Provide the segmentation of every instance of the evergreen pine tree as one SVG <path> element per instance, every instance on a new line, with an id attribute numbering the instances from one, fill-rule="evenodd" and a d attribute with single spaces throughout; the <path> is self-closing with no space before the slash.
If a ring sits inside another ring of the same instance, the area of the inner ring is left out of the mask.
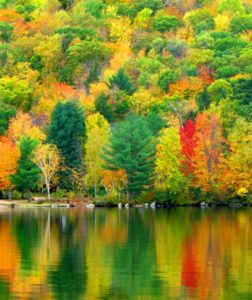
<path id="1" fill-rule="evenodd" d="M 60 171 L 61 183 L 61 187 L 68 189 L 68 190 L 72 188 L 72 182 L 71 178 L 72 170 L 73 169 L 81 171 L 83 164 L 83 144 L 85 136 L 85 126 L 83 110 L 79 106 L 76 102 L 68 101 L 64 103 L 59 102 L 52 113 L 51 123 L 48 129 L 48 139 L 49 143 L 55 144 L 61 152 L 64 160 L 65 171 Z"/>
<path id="2" fill-rule="evenodd" d="M 117 88 L 120 90 L 125 91 L 127 95 L 131 95 L 135 92 L 135 88 L 130 78 L 126 72 L 121 68 L 120 68 L 117 73 L 118 74 L 113 75 L 109 80 L 109 85 L 108 83 L 109 88 Z"/>
<path id="3" fill-rule="evenodd" d="M 114 113 L 112 107 L 108 102 L 109 96 L 103 93 L 101 93 L 97 98 L 95 102 L 95 106 L 97 111 L 105 117 L 109 122 L 113 122 L 115 118 Z"/>
<path id="4" fill-rule="evenodd" d="M 40 171 L 38 167 L 33 163 L 31 159 L 33 150 L 37 147 L 38 143 L 38 141 L 34 139 L 27 137 L 26 137 L 22 139 L 20 143 L 20 147 L 21 155 L 19 160 L 17 169 L 17 173 L 15 174 L 10 175 L 10 179 L 11 181 L 15 186 L 22 194 L 22 197 L 24 192 L 28 192 L 28 200 L 30 200 L 30 194 L 31 190 L 35 189 L 38 183 L 40 175 Z"/>
<path id="5" fill-rule="evenodd" d="M 150 182 L 150 177 L 153 171 L 154 155 L 154 144 L 152 141 L 152 135 L 144 119 L 135 115 L 129 115 L 124 122 L 117 123 L 114 127 L 110 141 L 109 149 L 104 150 L 104 157 L 105 163 L 104 168 L 111 170 L 115 170 L 124 169 L 127 175 L 127 191 L 130 197 L 132 197 L 144 190 Z"/>

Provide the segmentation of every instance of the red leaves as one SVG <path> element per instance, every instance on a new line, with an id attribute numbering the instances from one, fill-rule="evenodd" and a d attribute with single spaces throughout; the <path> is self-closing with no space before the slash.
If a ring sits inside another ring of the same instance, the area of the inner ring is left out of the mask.
<path id="1" fill-rule="evenodd" d="M 195 134 L 195 126 L 194 122 L 190 119 L 185 123 L 185 126 L 180 128 L 180 138 L 181 142 L 183 159 L 182 162 L 182 170 L 184 174 L 184 175 L 189 176 L 187 175 L 192 175 L 193 171 L 193 168 L 192 159 L 195 153 L 196 142 L 194 134 Z"/>

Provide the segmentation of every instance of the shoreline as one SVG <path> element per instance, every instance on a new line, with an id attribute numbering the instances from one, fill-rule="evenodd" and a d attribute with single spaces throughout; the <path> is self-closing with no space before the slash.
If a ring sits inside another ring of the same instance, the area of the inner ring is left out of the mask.
<path id="1" fill-rule="evenodd" d="M 184 208 L 189 207 L 208 208 L 223 207 L 232 208 L 247 207 L 251 207 L 252 203 L 246 202 L 242 203 L 238 202 L 229 203 L 221 202 L 200 202 L 196 203 L 170 204 L 149 203 L 135 204 L 137 203 L 127 204 L 114 204 L 110 203 L 108 204 L 77 201 L 55 201 L 50 202 L 48 201 L 44 201 L 40 203 L 33 201 L 29 202 L 26 200 L 0 200 L 0 208 L 8 207 L 13 208 L 56 208 L 72 208 L 76 207 L 93 208 L 150 208 L 154 209 L 184 207 Z"/>

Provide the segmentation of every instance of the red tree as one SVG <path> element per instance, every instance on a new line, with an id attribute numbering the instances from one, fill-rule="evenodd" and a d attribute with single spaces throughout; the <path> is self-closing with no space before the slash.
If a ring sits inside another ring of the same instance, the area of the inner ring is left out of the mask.
<path id="1" fill-rule="evenodd" d="M 184 127 L 180 127 L 180 138 L 181 142 L 183 159 L 182 160 L 181 165 L 183 173 L 187 176 L 193 174 L 193 164 L 192 159 L 195 153 L 196 142 L 195 135 L 195 126 L 194 122 L 190 119 L 185 123 Z"/>

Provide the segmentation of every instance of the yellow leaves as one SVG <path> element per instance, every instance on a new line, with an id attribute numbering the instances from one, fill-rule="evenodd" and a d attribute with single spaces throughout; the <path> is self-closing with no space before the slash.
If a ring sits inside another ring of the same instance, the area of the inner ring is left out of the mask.
<path id="1" fill-rule="evenodd" d="M 169 96 L 178 96 L 188 100 L 191 99 L 193 99 L 201 90 L 203 85 L 201 80 L 197 78 L 183 78 L 174 83 L 170 84 L 169 89 Z"/>
<path id="2" fill-rule="evenodd" d="M 231 19 L 229 15 L 219 14 L 215 17 L 214 22 L 215 20 L 215 27 L 216 31 L 229 31 L 229 27 Z"/>
<path id="3" fill-rule="evenodd" d="M 143 89 L 145 88 L 140 88 L 136 93 L 135 91 L 134 95 L 130 96 L 129 99 L 130 106 L 132 111 L 138 114 L 143 115 L 148 114 L 155 105 L 161 104 L 162 100 L 158 99 L 153 93 L 151 90 Z"/>
<path id="4" fill-rule="evenodd" d="M 122 41 L 120 40 L 114 43 L 106 43 L 107 47 L 112 50 L 113 54 L 108 67 L 104 72 L 104 81 L 108 81 L 111 76 L 116 73 L 120 68 L 124 66 L 127 61 L 129 60 L 132 55 L 131 44 L 129 41 Z"/>
<path id="5" fill-rule="evenodd" d="M 249 192 L 248 189 L 243 187 L 244 188 L 240 188 L 237 192 L 237 195 L 241 197 L 242 197 L 246 196 Z"/>
<path id="6" fill-rule="evenodd" d="M 46 186 L 47 186 L 48 194 L 48 199 L 50 199 L 50 185 L 52 177 L 55 175 L 59 168 L 61 159 L 60 156 L 59 150 L 57 149 L 56 145 L 50 144 L 40 144 L 36 149 L 34 152 L 33 157 L 33 162 L 39 167 L 43 174 Z"/>
<path id="7" fill-rule="evenodd" d="M 50 85 L 46 86 L 45 85 L 41 85 L 37 91 L 37 92 L 39 96 L 39 100 L 35 107 L 34 105 L 33 111 L 38 114 L 41 114 L 49 119 L 50 115 L 58 101 L 62 101 L 74 99 L 78 96 L 76 91 L 73 87 L 68 85 L 64 83 L 57 83 L 51 82 Z"/>
<path id="8" fill-rule="evenodd" d="M 132 36 L 133 31 L 131 27 L 131 21 L 129 17 L 121 17 L 117 19 L 111 19 L 109 20 L 110 28 L 110 38 L 114 41 L 130 41 Z"/>
<path id="9" fill-rule="evenodd" d="M 229 135 L 227 141 L 229 148 L 229 152 L 227 157 L 223 159 L 222 163 L 223 165 L 223 174 L 226 174 L 223 177 L 223 187 L 225 190 L 229 190 L 233 191 L 236 195 L 243 196 L 248 192 L 245 191 L 251 192 L 252 190 L 252 130 L 252 125 L 241 118 L 238 118 L 234 127 L 232 131 Z"/>
<path id="10" fill-rule="evenodd" d="M 157 147 L 155 169 L 155 184 L 156 188 L 169 191 L 178 192 L 186 188 L 186 178 L 184 177 L 180 167 L 182 157 L 181 150 L 180 136 L 177 128 L 167 128 L 163 130 L 162 134 L 159 139 Z"/>
<path id="11" fill-rule="evenodd" d="M 139 12 L 138 13 L 136 17 L 135 16 L 134 24 L 136 28 L 136 29 L 143 28 L 141 29 L 146 29 L 150 27 L 150 22 L 153 11 L 152 10 L 148 8 L 144 8 Z"/>
<path id="12" fill-rule="evenodd" d="M 86 120 L 87 136 L 87 140 L 85 146 L 85 164 L 87 172 L 86 171 L 85 181 L 88 187 L 94 187 L 95 193 L 98 186 L 101 182 L 101 175 L 103 170 L 102 165 L 104 163 L 102 157 L 101 157 L 103 149 L 107 144 L 110 133 L 110 128 L 108 122 L 101 114 L 97 113 L 88 116 Z"/>
<path id="13" fill-rule="evenodd" d="M 241 39 L 242 39 L 248 42 L 252 42 L 252 30 L 248 30 L 248 31 L 243 32 L 239 35 Z"/>
<path id="14" fill-rule="evenodd" d="M 32 119 L 30 115 L 26 113 L 20 112 L 18 112 L 16 116 L 10 120 L 8 132 L 8 134 L 14 138 L 14 140 L 18 141 L 23 137 L 25 136 L 40 140 L 41 141 L 45 139 L 45 134 L 42 132 L 38 126 L 32 124 Z"/>
<path id="15" fill-rule="evenodd" d="M 127 175 L 125 171 L 126 170 L 119 170 L 115 171 L 102 169 L 101 179 L 103 184 L 108 194 L 112 194 L 113 193 L 117 190 L 118 191 L 122 190 L 126 185 L 127 181 Z"/>
<path id="16" fill-rule="evenodd" d="M 214 53 L 214 51 L 213 50 L 205 49 L 189 49 L 187 59 L 192 63 L 198 65 L 206 65 L 212 60 Z"/>

